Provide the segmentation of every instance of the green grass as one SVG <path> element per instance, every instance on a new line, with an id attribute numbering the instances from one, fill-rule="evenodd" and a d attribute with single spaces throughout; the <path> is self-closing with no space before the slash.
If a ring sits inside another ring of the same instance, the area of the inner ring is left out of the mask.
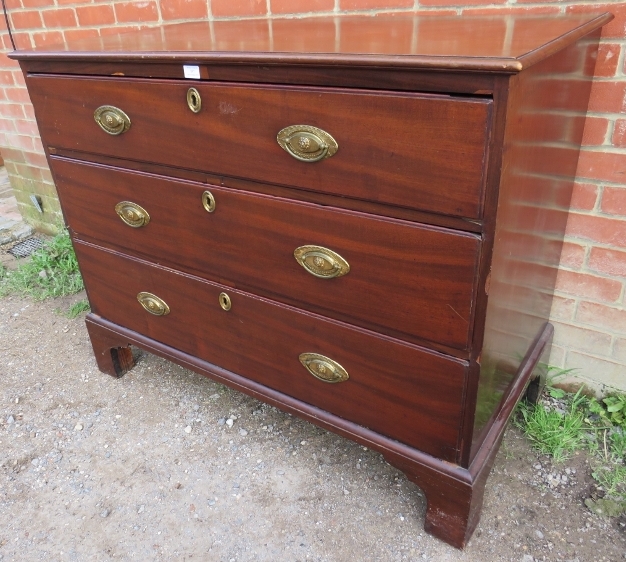
<path id="1" fill-rule="evenodd" d="M 521 403 L 519 409 L 520 417 L 516 419 L 516 423 L 524 432 L 533 445 L 540 453 L 552 456 L 556 462 L 561 462 L 569 457 L 576 451 L 582 448 L 584 441 L 584 430 L 585 426 L 583 414 L 577 408 L 579 396 L 573 402 L 565 412 L 546 407 L 542 404 L 532 405 Z"/>
<path id="2" fill-rule="evenodd" d="M 90 306 L 88 301 L 85 299 L 72 304 L 69 308 L 66 314 L 65 314 L 68 318 L 73 319 L 80 315 L 81 313 L 86 312 L 90 310 Z"/>
<path id="3" fill-rule="evenodd" d="M 83 283 L 68 232 L 66 230 L 45 243 L 44 247 L 34 252 L 27 260 L 12 271 L 0 272 L 0 297 L 10 294 L 16 294 L 22 296 L 30 296 L 36 300 L 40 300 L 68 295 L 76 293 L 83 289 Z"/>
<path id="4" fill-rule="evenodd" d="M 626 507 L 626 394 L 613 394 L 601 399 L 585 395 L 583 386 L 574 394 L 554 387 L 549 384 L 546 388 L 546 394 L 559 402 L 559 408 L 554 407 L 550 400 L 541 400 L 535 405 L 521 402 L 514 423 L 521 428 L 535 449 L 541 453 L 552 456 L 555 462 L 563 461 L 576 451 L 587 451 L 591 457 L 592 475 L 598 486 L 605 493 L 604 500 Z"/>

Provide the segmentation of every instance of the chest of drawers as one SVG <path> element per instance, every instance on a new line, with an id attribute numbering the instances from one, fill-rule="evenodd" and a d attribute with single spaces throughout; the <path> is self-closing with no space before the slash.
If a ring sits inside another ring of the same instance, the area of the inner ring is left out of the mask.
<path id="1" fill-rule="evenodd" d="M 181 24 L 48 49 L 13 53 L 22 67 L 93 310 L 86 322 L 100 370 L 118 377 L 132 367 L 131 345 L 156 353 L 377 450 L 424 490 L 427 499 L 426 530 L 460 548 L 466 543 L 478 521 L 485 482 L 509 416 L 522 394 L 539 384 L 552 333 L 548 317 L 601 27 L 611 15 L 579 18 L 438 18 L 400 14 L 382 17 L 355 17 Z"/>

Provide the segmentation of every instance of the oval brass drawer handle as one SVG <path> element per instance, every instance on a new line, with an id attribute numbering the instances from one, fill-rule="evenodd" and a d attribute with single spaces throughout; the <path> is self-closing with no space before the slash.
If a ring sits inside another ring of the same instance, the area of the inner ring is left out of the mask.
<path id="1" fill-rule="evenodd" d="M 349 377 L 348 373 L 340 364 L 333 360 L 320 354 L 312 353 L 303 353 L 298 356 L 300 361 L 307 371 L 320 380 L 331 383 L 337 383 L 346 381 Z"/>
<path id="2" fill-rule="evenodd" d="M 294 256 L 298 263 L 308 272 L 317 277 L 326 279 L 339 277 L 345 275 L 350 272 L 350 267 L 347 261 L 334 251 L 323 247 L 311 245 L 306 245 L 294 249 Z"/>
<path id="3" fill-rule="evenodd" d="M 115 206 L 115 211 L 124 223 L 134 228 L 139 228 L 147 225 L 150 221 L 150 217 L 147 211 L 136 203 L 126 201 L 122 201 Z"/>
<path id="4" fill-rule="evenodd" d="M 94 113 L 94 118 L 97 124 L 107 133 L 111 135 L 119 135 L 127 131 L 131 125 L 130 119 L 126 113 L 120 109 L 113 106 L 104 105 L 97 108 Z"/>
<path id="5" fill-rule="evenodd" d="M 199 113 L 201 109 L 201 97 L 199 91 L 195 88 L 188 88 L 187 95 L 187 103 L 190 110 L 194 113 Z"/>
<path id="6" fill-rule="evenodd" d="M 316 162 L 334 155 L 338 149 L 338 145 L 334 138 L 328 133 L 323 130 L 313 126 L 307 125 L 294 125 L 282 129 L 277 135 L 277 141 L 280 146 L 292 156 L 297 159 L 304 162 Z"/>
<path id="7" fill-rule="evenodd" d="M 170 314 L 170 308 L 162 299 L 151 293 L 147 292 L 139 292 L 136 298 L 146 311 L 156 316 L 164 316 Z"/>

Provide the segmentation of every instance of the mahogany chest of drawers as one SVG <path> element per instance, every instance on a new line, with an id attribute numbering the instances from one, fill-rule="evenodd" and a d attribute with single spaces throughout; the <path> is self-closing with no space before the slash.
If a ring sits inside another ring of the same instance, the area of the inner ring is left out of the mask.
<path id="1" fill-rule="evenodd" d="M 42 50 L 14 52 L 23 70 L 67 224 L 70 228 L 92 309 L 86 321 L 100 370 L 118 377 L 133 366 L 130 344 L 156 353 L 377 450 L 424 490 L 428 502 L 425 529 L 457 547 L 465 545 L 478 521 L 485 482 L 511 411 L 530 384 L 539 385 L 541 360 L 549 350 L 552 331 L 548 318 L 601 27 L 613 16 L 554 18 L 491 17 L 487 18 L 426 17 L 400 14 L 389 16 L 180 24 Z"/>

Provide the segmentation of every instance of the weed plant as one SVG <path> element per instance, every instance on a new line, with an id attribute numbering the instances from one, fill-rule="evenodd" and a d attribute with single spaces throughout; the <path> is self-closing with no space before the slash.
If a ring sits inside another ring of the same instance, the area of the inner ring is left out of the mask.
<path id="1" fill-rule="evenodd" d="M 21 264 L 13 271 L 0 272 L 0 297 L 9 294 L 17 294 L 23 296 L 29 296 L 37 300 L 41 300 L 52 297 L 58 297 L 76 293 L 83 289 L 83 283 L 68 232 L 64 231 L 45 243 L 43 247 L 35 251 L 28 260 Z"/>
<path id="2" fill-rule="evenodd" d="M 90 310 L 90 306 L 88 301 L 85 299 L 72 304 L 65 315 L 70 319 L 74 319 L 82 313 Z"/>
<path id="3" fill-rule="evenodd" d="M 533 445 L 540 453 L 552 456 L 556 462 L 561 462 L 570 457 L 572 453 L 582 448 L 584 440 L 584 417 L 578 408 L 581 399 L 579 391 L 565 411 L 547 407 L 540 403 L 536 405 L 531 405 L 521 402 L 519 410 L 521 417 L 517 419 L 517 424 L 525 433 Z"/>
<path id="4" fill-rule="evenodd" d="M 535 405 L 521 402 L 514 423 L 521 428 L 536 450 L 543 454 L 552 456 L 555 462 L 562 462 L 577 450 L 585 450 L 591 455 L 592 475 L 607 498 L 611 498 L 624 503 L 626 498 L 626 395 L 614 394 L 601 399 L 585 395 L 583 386 L 574 394 L 552 386 L 554 378 L 548 380 L 545 392 L 546 396 Z"/>

